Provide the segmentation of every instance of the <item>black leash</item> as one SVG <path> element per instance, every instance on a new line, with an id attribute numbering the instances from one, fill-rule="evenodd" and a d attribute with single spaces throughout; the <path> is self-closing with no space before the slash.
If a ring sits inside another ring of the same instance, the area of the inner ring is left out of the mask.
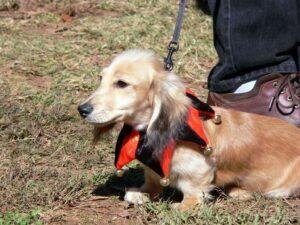
<path id="1" fill-rule="evenodd" d="M 180 2 L 178 14 L 176 23 L 172 39 L 169 44 L 168 47 L 168 54 L 164 61 L 165 63 L 165 70 L 170 71 L 173 69 L 173 62 L 172 57 L 174 52 L 178 51 L 179 47 L 179 45 L 178 41 L 180 36 L 180 32 L 182 27 L 183 20 L 185 9 L 187 4 L 187 0 L 181 0 Z"/>

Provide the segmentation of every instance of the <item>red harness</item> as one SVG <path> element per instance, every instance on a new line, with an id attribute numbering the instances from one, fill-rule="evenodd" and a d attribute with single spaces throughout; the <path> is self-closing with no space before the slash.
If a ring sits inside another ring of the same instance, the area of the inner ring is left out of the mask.
<path id="1" fill-rule="evenodd" d="M 209 142 L 203 127 L 203 119 L 208 119 L 213 118 L 215 114 L 212 108 L 207 104 L 202 102 L 191 92 L 187 90 L 186 95 L 190 98 L 192 103 L 188 110 L 185 123 L 180 127 L 183 131 L 178 137 L 170 139 L 164 148 L 160 159 L 154 158 L 153 153 L 155 149 L 145 145 L 147 141 L 147 136 L 145 131 L 137 131 L 130 126 L 125 124 L 119 135 L 116 147 L 115 156 L 115 165 L 118 171 L 120 170 L 132 160 L 137 159 L 149 167 L 161 176 L 165 177 L 169 176 L 172 157 L 177 141 L 188 141 L 196 143 L 202 147 L 206 147 Z"/>

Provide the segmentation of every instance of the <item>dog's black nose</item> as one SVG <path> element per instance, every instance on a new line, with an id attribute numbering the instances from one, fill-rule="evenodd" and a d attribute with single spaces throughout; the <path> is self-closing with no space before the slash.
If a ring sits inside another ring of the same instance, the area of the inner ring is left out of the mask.
<path id="1" fill-rule="evenodd" d="M 78 110 L 81 116 L 84 118 L 86 117 L 92 112 L 93 108 L 89 103 L 85 103 L 83 104 L 78 106 Z"/>

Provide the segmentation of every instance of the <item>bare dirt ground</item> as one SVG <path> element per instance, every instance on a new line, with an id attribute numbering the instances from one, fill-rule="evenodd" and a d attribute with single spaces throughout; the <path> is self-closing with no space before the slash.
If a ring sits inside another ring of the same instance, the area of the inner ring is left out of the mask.
<path id="1" fill-rule="evenodd" d="M 96 146 L 91 145 L 91 133 L 92 127 L 82 121 L 77 114 L 77 106 L 97 85 L 102 68 L 107 65 L 113 56 L 125 49 L 136 47 L 154 49 L 161 57 L 166 55 L 166 46 L 170 39 L 177 13 L 178 1 L 149 0 L 145 1 L 135 0 L 122 1 L 112 0 L 95 1 L 91 0 L 35 0 L 0 0 L 0 175 L 0 224 L 234 224 L 299 224 L 300 204 L 298 199 L 280 200 L 266 199 L 257 194 L 252 201 L 238 202 L 222 197 L 198 207 L 191 212 L 182 213 L 170 208 L 170 201 L 180 200 L 180 193 L 167 188 L 159 201 L 139 207 L 128 206 L 122 199 L 126 187 L 141 185 L 144 176 L 138 165 L 133 164 L 123 178 L 117 178 L 114 174 L 113 162 L 115 141 L 117 130 L 108 135 Z M 207 73 L 216 62 L 216 55 L 213 47 L 211 19 L 197 8 L 191 0 L 185 19 L 180 51 L 176 55 L 176 65 L 175 70 L 200 97 L 205 100 L 207 91 L 200 87 L 205 86 Z"/>

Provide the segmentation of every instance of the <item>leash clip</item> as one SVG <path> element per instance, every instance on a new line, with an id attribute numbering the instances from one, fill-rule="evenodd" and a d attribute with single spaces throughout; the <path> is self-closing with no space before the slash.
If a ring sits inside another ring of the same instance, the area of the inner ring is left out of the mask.
<path id="1" fill-rule="evenodd" d="M 174 41 L 171 41 L 168 46 L 168 54 L 166 58 L 164 59 L 165 65 L 165 70 L 170 71 L 172 71 L 173 67 L 173 58 L 172 60 L 173 53 L 178 51 L 179 47 L 178 43 Z"/>

